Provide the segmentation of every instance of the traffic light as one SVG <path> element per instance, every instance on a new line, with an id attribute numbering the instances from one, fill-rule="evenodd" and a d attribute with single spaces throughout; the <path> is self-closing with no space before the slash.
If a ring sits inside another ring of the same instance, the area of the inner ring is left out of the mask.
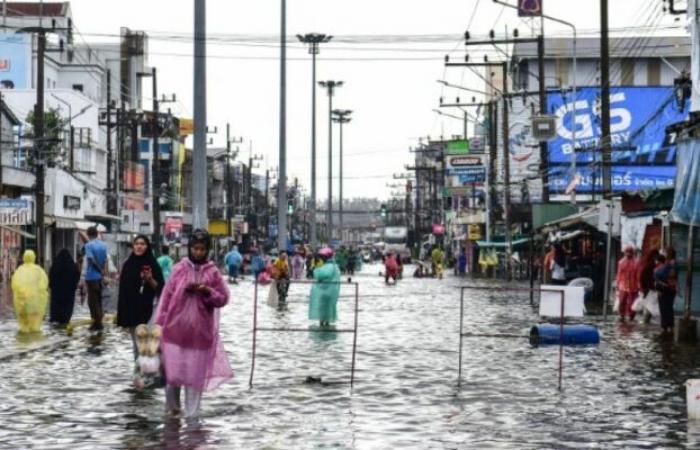
<path id="1" fill-rule="evenodd" d="M 294 204 L 293 200 L 289 200 L 288 199 L 287 210 L 288 215 L 292 215 L 294 212 Z"/>
<path id="2" fill-rule="evenodd" d="M 381 217 L 385 218 L 386 216 L 387 218 L 387 208 L 386 204 L 382 204 L 381 206 L 380 213 Z"/>

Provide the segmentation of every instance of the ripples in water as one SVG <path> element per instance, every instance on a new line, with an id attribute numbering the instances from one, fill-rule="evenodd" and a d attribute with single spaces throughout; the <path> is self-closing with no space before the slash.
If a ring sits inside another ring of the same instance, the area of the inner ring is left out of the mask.
<path id="1" fill-rule="evenodd" d="M 130 388 L 131 352 L 129 336 L 113 327 L 100 337 L 78 334 L 54 351 L 37 351 L 17 359 L 2 362 L 0 382 L 0 447 L 56 449 L 231 448 L 299 449 L 322 448 L 479 448 L 483 449 L 674 448 L 700 447 L 700 425 L 686 422 L 683 384 L 697 372 L 698 349 L 657 340 L 654 326 L 620 324 L 589 318 L 600 326 L 604 337 L 599 347 L 566 348 L 564 360 L 564 392 L 557 392 L 557 347 L 531 348 L 525 336 L 537 317 L 526 295 L 495 292 L 496 283 L 480 281 L 485 290 L 467 293 L 465 332 L 522 335 L 524 339 L 491 337 L 465 338 L 462 388 L 456 388 L 459 317 L 459 280 L 405 279 L 395 287 L 386 287 L 371 265 L 358 278 L 361 294 L 356 381 L 353 391 L 348 385 L 352 343 L 352 334 L 318 333 L 259 333 L 254 389 L 247 389 L 251 358 L 252 284 L 232 286 L 232 301 L 222 314 L 222 336 L 236 373 L 234 381 L 204 396 L 201 420 L 191 423 L 163 417 L 163 391 L 139 392 Z M 309 286 L 292 286 L 289 310 L 282 314 L 260 303 L 260 326 L 307 326 L 306 296 Z M 344 288 L 338 327 L 352 327 L 352 291 Z M 13 323 L 0 323 L 0 337 L 5 348 L 20 345 L 14 342 Z M 60 338 L 60 332 L 49 330 L 47 340 Z M 324 383 L 305 383 L 309 376 L 323 379 Z"/>

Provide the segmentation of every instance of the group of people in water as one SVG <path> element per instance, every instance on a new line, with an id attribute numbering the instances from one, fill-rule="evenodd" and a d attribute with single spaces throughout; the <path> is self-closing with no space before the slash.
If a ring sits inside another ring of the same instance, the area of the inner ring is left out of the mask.
<path id="1" fill-rule="evenodd" d="M 127 331 L 131 338 L 135 365 L 135 382 L 137 377 L 141 335 L 139 329 L 145 325 L 158 328 L 161 367 L 164 374 L 167 412 L 192 417 L 197 416 L 203 392 L 212 390 L 232 377 L 232 371 L 219 334 L 220 309 L 229 302 L 229 286 L 217 265 L 210 257 L 210 236 L 205 230 L 196 230 L 189 239 L 187 257 L 174 264 L 167 247 L 162 247 L 163 255 L 156 259 L 149 238 L 140 234 L 131 243 L 132 251 L 122 266 L 119 274 L 117 311 L 115 323 Z M 109 265 L 106 245 L 99 239 L 96 228 L 90 228 L 87 233 L 89 239 L 81 253 L 82 263 L 76 263 L 67 250 L 61 250 L 54 260 L 48 276 L 36 262 L 36 255 L 31 249 L 24 252 L 24 264 L 20 265 L 12 277 L 13 299 L 21 333 L 40 332 L 51 290 L 51 321 L 64 325 L 70 323 L 77 287 L 86 286 L 91 319 L 90 331 L 99 332 L 103 327 L 102 290 L 107 282 Z M 340 270 L 334 259 L 334 250 L 324 246 L 315 254 L 312 275 L 315 282 L 311 290 L 308 317 L 326 328 L 337 321 L 337 303 L 340 287 Z M 292 262 L 291 271 L 287 252 L 280 252 L 278 258 L 270 264 L 271 282 L 275 283 L 281 304 L 285 302 L 290 278 L 302 278 L 304 266 L 298 264 L 300 254 L 295 255 L 297 263 Z M 243 259 L 235 248 L 224 258 L 230 282 L 238 280 Z M 266 267 L 254 274 L 258 282 L 262 273 L 268 273 Z M 184 410 L 181 406 L 180 396 L 184 388 Z M 257 269 L 254 258 L 250 269 Z"/>

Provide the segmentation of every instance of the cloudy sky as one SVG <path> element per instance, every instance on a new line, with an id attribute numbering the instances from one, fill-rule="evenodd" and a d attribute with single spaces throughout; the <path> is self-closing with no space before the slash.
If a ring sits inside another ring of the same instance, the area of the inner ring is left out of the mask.
<path id="1" fill-rule="evenodd" d="M 314 31 L 335 35 L 333 42 L 322 47 L 318 62 L 318 79 L 344 80 L 345 84 L 334 99 L 334 107 L 354 109 L 353 120 L 345 129 L 345 197 L 388 197 L 390 190 L 386 185 L 412 159 L 408 149 L 419 137 L 461 134 L 461 122 L 440 116 L 433 112 L 441 94 L 450 97 L 459 93 L 436 84 L 438 78 L 482 89 L 484 84 L 472 73 L 443 67 L 443 54 L 463 55 L 464 49 L 460 39 L 468 25 L 473 36 L 484 35 L 492 28 L 500 34 L 518 27 L 522 35 L 529 34 L 531 22 L 518 19 L 516 12 L 485 0 L 353 0 L 288 0 L 287 30 L 289 35 Z M 224 145 L 225 122 L 231 122 L 234 135 L 245 139 L 240 152 L 247 158 L 250 142 L 254 153 L 266 156 L 260 168 L 277 166 L 278 134 L 279 65 L 278 60 L 279 0 L 232 1 L 209 0 L 207 7 L 208 33 L 208 125 L 218 127 L 221 133 L 215 137 L 215 145 Z M 146 31 L 150 36 L 150 62 L 159 68 L 159 88 L 164 94 L 176 93 L 181 102 L 175 108 L 186 116 L 192 113 L 192 56 L 193 0 L 71 0 L 75 23 L 82 38 L 87 41 L 115 40 L 121 26 Z M 290 181 L 296 176 L 307 188 L 310 174 L 310 59 L 304 46 L 290 41 L 288 69 L 288 164 Z M 609 25 L 624 36 L 635 33 L 627 28 L 634 25 L 669 33 L 683 24 L 662 13 L 661 0 L 612 0 Z M 593 36 L 599 25 L 598 1 L 545 0 L 545 13 L 575 23 L 581 36 Z M 327 196 L 327 99 L 323 91 L 318 90 L 318 200 Z M 545 33 L 552 35 L 567 35 L 568 29 L 548 22 Z M 337 155 L 333 169 L 337 176 Z"/>

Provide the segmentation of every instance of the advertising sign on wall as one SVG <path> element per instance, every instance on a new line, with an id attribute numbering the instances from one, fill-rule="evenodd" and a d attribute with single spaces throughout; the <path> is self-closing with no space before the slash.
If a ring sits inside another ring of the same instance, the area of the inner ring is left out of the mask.
<path id="1" fill-rule="evenodd" d="M 31 56 L 31 35 L 24 33 L 0 33 L 0 87 L 4 89 L 27 89 L 31 88 L 31 64 L 32 60 Z"/>
<path id="2" fill-rule="evenodd" d="M 688 115 L 688 107 L 681 111 L 675 99 L 672 87 L 611 87 L 610 102 L 612 156 L 613 190 L 634 190 L 672 185 L 675 175 L 676 145 L 666 135 L 665 130 L 668 125 L 685 120 Z M 560 191 L 574 175 L 563 167 L 571 164 L 574 122 L 575 126 L 577 173 L 585 180 L 591 177 L 591 182 L 580 183 L 577 187 L 577 192 L 590 192 L 592 188 L 592 163 L 599 163 L 602 159 L 599 145 L 601 133 L 600 120 L 600 88 L 582 88 L 577 92 L 575 117 L 571 114 L 572 104 L 570 93 L 552 92 L 548 94 L 548 111 L 557 116 L 557 136 L 549 142 L 549 157 L 552 179 L 551 190 Z M 601 190 L 602 184 L 599 180 L 596 184 L 596 191 Z M 598 167 L 596 176 L 600 178 L 602 172 Z"/>
<path id="3" fill-rule="evenodd" d="M 0 199 L 0 225 L 17 226 L 26 225 L 30 223 L 31 213 L 29 202 L 25 199 Z"/>
<path id="4" fill-rule="evenodd" d="M 450 155 L 462 155 L 470 153 L 469 141 L 463 139 L 461 140 L 456 140 L 447 142 L 445 149 L 445 154 Z"/>
<path id="5" fill-rule="evenodd" d="M 166 242 L 170 243 L 179 242 L 182 235 L 183 225 L 183 219 L 182 214 L 177 213 L 175 214 L 167 213 L 164 222 L 164 238 Z"/>

